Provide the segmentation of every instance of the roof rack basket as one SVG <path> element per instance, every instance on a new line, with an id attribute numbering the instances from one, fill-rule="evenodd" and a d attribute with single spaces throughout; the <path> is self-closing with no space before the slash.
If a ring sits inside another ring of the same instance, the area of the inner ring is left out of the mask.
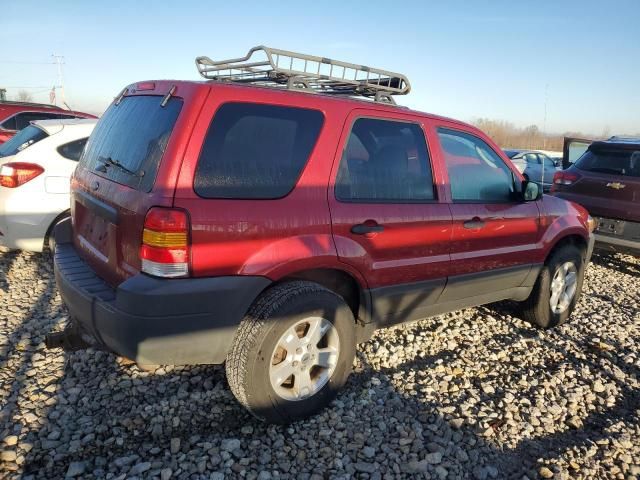
<path id="1" fill-rule="evenodd" d="M 328 94 L 358 95 L 368 97 L 373 97 L 376 101 L 396 104 L 391 95 L 403 95 L 410 92 L 410 84 L 406 76 L 384 70 L 330 59 L 261 46 L 257 46 L 249 50 L 246 56 L 240 58 L 216 61 L 204 56 L 197 57 L 195 62 L 201 76 L 209 80 L 226 81 L 285 87 L 291 89 L 296 89 Z"/>

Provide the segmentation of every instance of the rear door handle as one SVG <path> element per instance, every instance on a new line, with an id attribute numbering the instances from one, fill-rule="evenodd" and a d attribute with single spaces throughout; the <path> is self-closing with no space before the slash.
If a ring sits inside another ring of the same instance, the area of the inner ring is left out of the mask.
<path id="1" fill-rule="evenodd" d="M 485 223 L 485 222 L 478 217 L 475 217 L 472 219 L 464 222 L 463 224 L 464 228 L 469 229 L 479 229 L 484 227 Z"/>
<path id="2" fill-rule="evenodd" d="M 361 235 L 372 233 L 378 233 L 384 230 L 384 226 L 377 224 L 370 224 L 364 223 L 362 224 L 357 224 L 351 227 L 351 233 Z"/>

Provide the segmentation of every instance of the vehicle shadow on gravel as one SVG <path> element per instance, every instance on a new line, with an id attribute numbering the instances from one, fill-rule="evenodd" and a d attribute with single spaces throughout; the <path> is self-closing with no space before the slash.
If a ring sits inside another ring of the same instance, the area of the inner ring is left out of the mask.
<path id="1" fill-rule="evenodd" d="M 603 253 L 600 253 L 596 251 L 592 258 L 592 262 L 610 270 L 623 273 L 636 277 L 640 277 L 640 263 L 634 262 L 632 257 L 627 256 Z"/>
<path id="2" fill-rule="evenodd" d="M 12 378 L 4 394 L 0 419 L 1 436 L 19 435 L 17 452 L 23 461 L 3 464 L 23 479 L 60 478 L 69 473 L 79 478 L 105 478 L 110 472 L 114 478 L 149 478 L 172 474 L 171 478 L 209 478 L 212 472 L 227 472 L 228 476 L 256 478 L 259 472 L 278 470 L 283 478 L 350 476 L 372 478 L 380 471 L 406 478 L 427 474 L 434 478 L 517 478 L 537 476 L 538 459 L 552 460 L 572 448 L 592 448 L 596 441 L 616 439 L 616 422 L 637 422 L 639 368 L 623 361 L 629 350 L 613 341 L 606 345 L 593 341 L 592 331 L 568 336 L 561 328 L 548 333 L 530 328 L 515 318 L 512 304 L 498 306 L 509 333 L 495 333 L 482 342 L 490 355 L 536 346 L 549 354 L 538 363 L 541 381 L 560 370 L 569 356 L 575 370 L 586 368 L 609 375 L 612 385 L 607 387 L 614 401 L 610 406 L 604 399 L 595 410 L 581 414 L 580 424 L 568 426 L 565 412 L 558 415 L 561 425 L 542 435 L 530 434 L 510 447 L 505 440 L 510 434 L 502 414 L 511 388 L 518 376 L 525 376 L 532 365 L 511 368 L 508 373 L 490 372 L 491 390 L 485 389 L 477 368 L 472 342 L 438 346 L 435 353 L 418 353 L 395 365 L 373 364 L 378 335 L 360 349 L 354 373 L 332 406 L 311 419 L 284 427 L 262 424 L 241 407 L 228 389 L 223 368 L 211 366 L 161 367 L 149 373 L 108 353 L 94 350 L 62 353 L 42 351 L 43 338 L 51 329 L 60 329 L 65 313 L 55 292 L 50 266 L 40 257 L 36 271 L 43 282 L 33 307 L 21 314 L 21 323 L 13 325 L 7 354 L 0 357 L 1 370 Z M 385 333 L 388 338 L 397 334 L 400 348 L 412 332 L 429 334 L 448 319 L 444 317 Z M 489 405 L 497 417 L 475 418 L 477 404 Z M 536 389 L 530 386 L 516 392 L 516 400 L 535 397 Z M 474 321 L 496 314 L 494 308 L 479 308 Z M 436 380 L 424 387 L 417 379 L 430 377 Z M 472 405 L 470 410 L 461 414 L 462 404 Z M 43 377 L 41 371 L 45 364 L 52 366 Z M 442 391 L 442 378 L 451 377 Z M 529 422 L 524 408 L 521 423 Z M 511 363 L 509 356 L 495 360 Z M 575 359 L 576 350 L 584 354 Z"/>
<path id="3" fill-rule="evenodd" d="M 10 271 L 17 258 L 20 254 L 20 252 L 16 251 L 0 250 L 0 257 L 2 260 L 2 275 L 0 275 L 0 292 L 6 294 L 9 289 L 9 285 L 7 276 L 5 273 Z"/>
<path id="4" fill-rule="evenodd" d="M 4 250 L 0 252 L 0 262 L 3 272 L 0 284 L 3 292 L 0 298 L 2 314 L 0 318 L 6 330 L 2 334 L 2 344 L 0 348 L 0 372 L 2 372 L 2 401 L 0 405 L 0 437 L 6 439 L 15 436 L 23 439 L 32 437 L 42 417 L 33 412 L 40 410 L 34 405 L 34 390 L 41 389 L 51 391 L 43 382 L 33 374 L 34 363 L 43 359 L 42 353 L 44 338 L 49 331 L 53 330 L 62 314 L 62 306 L 50 304 L 50 300 L 55 290 L 51 261 L 42 260 L 42 255 L 30 254 Z M 10 292 L 9 273 L 14 269 L 24 269 L 24 255 L 30 267 L 35 267 L 35 274 L 38 279 L 37 284 L 27 291 L 19 292 Z M 8 462 L 2 466 L 8 471 L 15 470 L 17 464 Z M 22 300 L 19 305 L 8 304 L 14 295 Z M 24 456 L 17 456 L 16 460 L 21 464 L 25 461 Z M 29 308 L 21 307 L 28 302 Z M 51 383 L 55 382 L 56 378 L 51 378 Z M 32 445 L 25 441 L 28 448 Z"/>

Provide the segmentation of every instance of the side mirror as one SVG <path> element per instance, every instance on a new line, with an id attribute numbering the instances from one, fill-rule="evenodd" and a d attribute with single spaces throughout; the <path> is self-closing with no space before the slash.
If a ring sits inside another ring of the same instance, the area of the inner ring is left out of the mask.
<path id="1" fill-rule="evenodd" d="M 530 181 L 526 180 L 522 182 L 522 191 L 523 199 L 525 202 L 538 200 L 540 198 L 541 192 L 539 187 L 537 183 Z"/>

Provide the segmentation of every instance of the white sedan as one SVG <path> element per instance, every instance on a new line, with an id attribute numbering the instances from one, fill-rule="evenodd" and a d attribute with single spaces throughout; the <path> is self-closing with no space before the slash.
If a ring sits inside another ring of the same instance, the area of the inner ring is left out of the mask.
<path id="1" fill-rule="evenodd" d="M 36 252 L 41 252 L 48 244 L 50 235 L 55 224 L 69 215 L 70 201 L 70 178 L 82 153 L 87 140 L 96 124 L 97 119 L 36 120 L 0 147 L 0 246 Z"/>

